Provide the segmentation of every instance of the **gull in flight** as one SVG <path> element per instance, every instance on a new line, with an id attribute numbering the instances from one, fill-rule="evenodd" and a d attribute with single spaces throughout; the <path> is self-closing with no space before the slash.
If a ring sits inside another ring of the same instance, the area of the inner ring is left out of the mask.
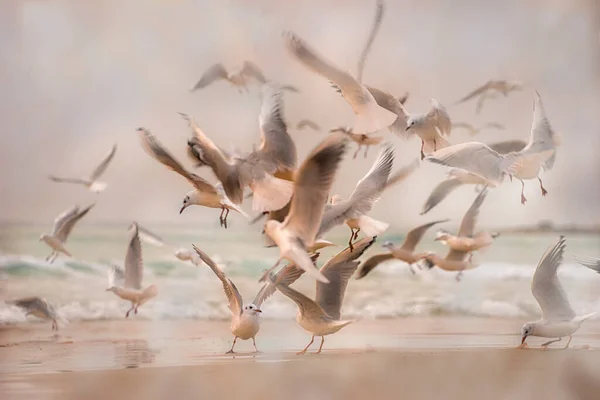
<path id="1" fill-rule="evenodd" d="M 320 131 L 320 126 L 313 121 L 308 119 L 303 119 L 297 123 L 297 127 L 295 127 L 299 130 L 304 130 L 305 126 L 315 131 Z"/>
<path id="2" fill-rule="evenodd" d="M 234 353 L 234 348 L 238 338 L 245 340 L 252 339 L 255 350 L 255 352 L 259 352 L 256 346 L 255 338 L 259 331 L 260 327 L 260 320 L 259 316 L 262 312 L 261 307 L 263 302 L 273 295 L 276 290 L 275 285 L 270 282 L 266 282 L 261 288 L 252 302 L 244 307 L 242 298 L 236 286 L 207 254 L 195 246 L 193 246 L 199 258 L 208 265 L 222 283 L 224 292 L 227 297 L 230 310 L 232 314 L 231 331 L 234 336 L 234 340 L 231 349 L 225 354 L 230 354 Z M 292 285 L 304 272 L 304 270 L 297 268 L 292 262 L 280 270 L 277 274 L 275 279 L 279 280 L 286 285 Z M 314 264 L 319 254 L 312 255 L 311 259 Z"/>
<path id="3" fill-rule="evenodd" d="M 452 128 L 452 124 L 449 116 L 446 110 L 437 100 L 433 99 L 431 108 L 427 114 L 411 114 L 404 108 L 403 104 L 406 99 L 399 99 L 387 92 L 373 87 L 367 86 L 369 91 L 376 101 L 378 105 L 395 114 L 396 116 L 395 120 L 389 127 L 389 131 L 408 140 L 414 133 L 422 140 L 421 153 L 421 159 L 425 158 L 425 154 L 429 154 L 439 149 L 449 146 L 449 144 L 443 136 L 449 135 Z"/>
<path id="4" fill-rule="evenodd" d="M 301 355 L 305 354 L 314 341 L 315 336 L 321 336 L 321 343 L 316 354 L 321 353 L 324 342 L 324 337 L 337 332 L 354 321 L 351 320 L 341 320 L 341 309 L 348 282 L 350 278 L 356 270 L 359 264 L 356 260 L 375 242 L 376 238 L 365 238 L 357 242 L 353 251 L 348 247 L 331 259 L 321 267 L 321 273 L 328 278 L 329 283 L 316 282 L 316 297 L 314 301 L 303 294 L 291 288 L 273 274 L 269 274 L 269 279 L 278 289 L 283 294 L 295 302 L 298 307 L 298 312 L 296 318 L 297 323 L 304 329 L 312 334 L 311 340 L 305 348 L 296 354 Z"/>
<path id="5" fill-rule="evenodd" d="M 192 264 L 197 265 L 198 263 L 198 259 L 195 252 L 191 250 L 181 247 L 175 245 L 171 243 L 164 240 L 164 239 L 138 224 L 134 222 L 138 228 L 138 233 L 140 240 L 148 244 L 161 248 L 167 248 L 173 251 L 175 257 L 184 262 L 190 261 Z M 133 228 L 133 223 L 132 225 L 129 229 Z"/>
<path id="6" fill-rule="evenodd" d="M 463 185 L 468 184 L 476 185 L 477 192 L 481 186 L 490 185 L 485 179 L 461 169 L 455 168 L 450 168 L 447 174 L 447 178 L 441 182 L 434 188 L 429 196 L 426 200 L 420 215 L 424 215 L 436 206 L 448 196 L 453 191 L 457 188 Z M 490 144 L 489 147 L 500 154 L 506 154 L 510 152 L 516 152 L 521 150 L 528 144 L 521 140 L 509 140 Z"/>
<path id="7" fill-rule="evenodd" d="M 530 336 L 549 338 L 559 338 L 542 344 L 542 349 L 546 350 L 549 345 L 559 341 L 565 336 L 570 336 L 565 348 L 569 346 L 573 335 L 580 327 L 582 322 L 595 315 L 595 312 L 582 316 L 576 316 L 569 302 L 566 294 L 557 276 L 557 270 L 563 260 L 563 256 L 566 245 L 566 239 L 561 235 L 556 244 L 548 248 L 542 257 L 534 273 L 531 287 L 533 295 L 540 306 L 542 313 L 542 319 L 525 323 L 522 328 L 522 336 L 521 343 L 518 348 L 527 348 L 526 339 Z"/>
<path id="8" fill-rule="evenodd" d="M 427 268 L 432 268 L 436 266 L 441 269 L 450 272 L 457 271 L 456 280 L 460 281 L 464 271 L 476 268 L 479 265 L 465 259 L 468 253 L 465 251 L 450 249 L 446 256 L 443 258 L 432 252 L 428 252 L 418 257 L 426 261 L 425 262 Z"/>
<path id="9" fill-rule="evenodd" d="M 348 242 L 351 252 L 353 248 L 352 242 L 358 238 L 358 233 L 361 231 L 370 237 L 376 236 L 382 233 L 388 228 L 389 224 L 375 219 L 367 215 L 375 204 L 380 198 L 384 190 L 393 165 L 394 157 L 394 149 L 389 143 L 381 151 L 374 164 L 364 177 L 358 182 L 353 192 L 347 200 L 336 194 L 331 197 L 330 204 L 326 206 L 317 236 L 320 237 L 335 226 L 344 222 L 352 231 Z"/>
<path id="10" fill-rule="evenodd" d="M 33 315 L 44 320 L 48 320 L 52 321 L 52 331 L 58 331 L 58 326 L 57 319 L 59 319 L 58 315 L 52 305 L 48 303 L 45 299 L 37 297 L 29 297 L 21 299 L 7 302 L 9 304 L 14 305 L 26 312 L 26 315 Z"/>
<path id="11" fill-rule="evenodd" d="M 235 204 L 240 204 L 244 198 L 244 189 L 249 186 L 253 193 L 253 209 L 260 212 L 277 210 L 283 208 L 289 201 L 293 192 L 293 184 L 290 180 L 297 163 L 297 156 L 295 143 L 287 131 L 287 126 L 283 118 L 283 101 L 280 88 L 275 85 L 267 84 L 263 86 L 262 103 L 259 121 L 262 139 L 261 147 L 244 157 L 231 157 L 214 144 L 212 140 L 208 138 L 193 119 L 184 114 L 180 114 L 189 124 L 195 136 L 188 141 L 190 152 L 201 165 L 209 166 L 222 184 L 228 198 Z"/>
<path id="12" fill-rule="evenodd" d="M 137 130 L 140 134 L 142 146 L 147 153 L 156 160 L 168 168 L 182 176 L 190 182 L 195 189 L 186 194 L 183 200 L 183 204 L 180 210 L 180 214 L 188 207 L 192 205 L 199 205 L 211 208 L 221 209 L 220 220 L 220 225 L 227 229 L 227 220 L 230 210 L 234 210 L 248 219 L 248 215 L 238 206 L 230 201 L 225 192 L 220 182 L 214 186 L 199 176 L 188 171 L 172 156 L 167 151 L 150 131 L 145 128 L 138 128 Z"/>
<path id="13" fill-rule="evenodd" d="M 345 133 L 360 146 L 367 146 L 381 142 L 382 138 L 369 136 L 370 134 L 386 128 L 394 122 L 396 116 L 391 112 L 379 106 L 367 88 L 350 74 L 333 66 L 314 51 L 301 39 L 292 32 L 286 32 L 284 36 L 287 47 L 295 57 L 307 67 L 332 82 L 334 86 L 338 89 L 342 96 L 349 104 L 356 116 L 355 125 L 351 128 L 338 128 L 334 130 Z"/>
<path id="14" fill-rule="evenodd" d="M 506 98 L 510 92 L 523 90 L 524 84 L 521 82 L 517 81 L 495 80 L 491 80 L 477 88 L 456 102 L 455 104 L 463 103 L 472 99 L 478 98 L 476 109 L 476 114 L 480 113 L 486 100 L 495 98 L 502 93 Z"/>
<path id="15" fill-rule="evenodd" d="M 469 262 L 472 262 L 472 252 L 484 249 L 491 245 L 498 234 L 485 231 L 475 234 L 475 227 L 479 213 L 480 208 L 487 194 L 487 188 L 484 188 L 478 195 L 463 217 L 459 231 L 457 236 L 453 235 L 443 230 L 438 231 L 434 240 L 439 241 L 453 250 L 464 251 L 469 254 Z"/>
<path id="16" fill-rule="evenodd" d="M 68 237 L 74 226 L 83 216 L 85 216 L 94 205 L 93 204 L 82 210 L 80 210 L 78 206 L 75 206 L 70 209 L 65 211 L 57 216 L 54 221 L 53 229 L 51 234 L 42 234 L 39 240 L 44 242 L 54 250 L 46 259 L 46 261 L 51 263 L 58 257 L 59 253 L 63 253 L 70 257 L 73 257 L 64 247 Z"/>
<path id="17" fill-rule="evenodd" d="M 143 289 L 142 286 L 143 273 L 144 271 L 141 245 L 139 235 L 139 229 L 137 224 L 134 222 L 130 228 L 131 236 L 127 251 L 125 258 L 124 271 L 119 267 L 115 266 L 111 266 L 108 271 L 108 286 L 106 290 L 112 292 L 122 299 L 131 302 L 131 307 L 126 313 L 125 317 L 127 318 L 132 310 L 136 315 L 139 307 L 158 294 L 157 286 L 153 284 Z"/>
<path id="18" fill-rule="evenodd" d="M 114 144 L 111 150 L 104 158 L 101 163 L 97 166 L 89 177 L 90 178 L 66 178 L 53 176 L 49 176 L 49 179 L 55 182 L 80 184 L 83 185 L 92 192 L 99 193 L 105 190 L 107 186 L 107 183 L 99 181 L 98 180 L 105 171 L 115 155 L 118 146 Z"/>
<path id="19" fill-rule="evenodd" d="M 591 257 L 576 257 L 576 261 L 582 265 L 587 267 L 596 272 L 600 273 L 600 259 Z"/>
<path id="20" fill-rule="evenodd" d="M 473 136 L 487 129 L 505 130 L 505 126 L 499 123 L 493 122 L 488 123 L 476 129 L 473 125 L 466 122 L 454 122 L 452 125 L 452 129 L 455 130 L 462 129 L 466 130 L 469 134 Z"/>
<path id="21" fill-rule="evenodd" d="M 347 139 L 342 135 L 331 135 L 318 145 L 308 156 L 296 173 L 294 183 L 294 194 L 291 201 L 290 211 L 282 222 L 273 219 L 266 222 L 264 226 L 264 231 L 279 248 L 281 254 L 275 265 L 264 273 L 260 280 L 264 281 L 270 271 L 276 268 L 283 259 L 289 260 L 318 280 L 322 282 L 328 283 L 328 279 L 313 266 L 308 253 L 308 249 L 313 246 L 323 215 L 325 205 L 337 170 L 347 147 Z"/>
<path id="22" fill-rule="evenodd" d="M 554 166 L 556 151 L 556 147 L 559 143 L 559 138 L 553 131 L 548 120 L 539 94 L 536 92 L 535 96 L 532 128 L 529 142 L 522 150 L 503 154 L 493 150 L 488 145 L 477 142 L 462 143 L 444 148 L 425 158 L 428 161 L 450 167 L 463 169 L 483 179 L 491 186 L 497 186 L 502 183 L 506 175 L 520 180 L 522 184 L 521 203 L 525 204 L 526 200 L 524 193 L 524 184 L 523 180 L 538 179 L 543 197 L 547 194 L 539 174 L 541 169 L 549 170 Z"/>
<path id="23" fill-rule="evenodd" d="M 408 232 L 401 246 L 396 246 L 390 241 L 386 241 L 382 247 L 389 249 L 388 253 L 379 254 L 372 256 L 362 263 L 357 273 L 357 279 L 364 278 L 367 274 L 381 263 L 394 259 L 402 261 L 406 263 L 410 266 L 420 260 L 423 254 L 415 253 L 416 246 L 418 245 L 426 231 L 434 225 L 450 221 L 448 219 L 431 222 L 417 227 Z M 411 272 L 415 272 L 411 267 Z"/>

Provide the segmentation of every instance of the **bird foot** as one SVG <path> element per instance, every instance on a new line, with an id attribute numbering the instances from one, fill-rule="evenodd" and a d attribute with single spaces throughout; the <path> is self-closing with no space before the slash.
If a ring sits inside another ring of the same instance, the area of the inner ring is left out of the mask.
<path id="1" fill-rule="evenodd" d="M 527 200 L 523 194 L 521 194 L 521 204 L 524 205 L 526 204 Z"/>
<path id="2" fill-rule="evenodd" d="M 455 278 L 457 282 L 460 282 L 462 278 L 463 272 L 464 271 L 460 271 L 456 276 Z"/>
<path id="3" fill-rule="evenodd" d="M 236 353 L 232 350 L 230 350 L 225 353 L 226 354 L 234 354 Z"/>
<path id="4" fill-rule="evenodd" d="M 306 354 L 306 350 L 304 350 L 297 352 L 296 355 L 302 355 Z"/>
<path id="5" fill-rule="evenodd" d="M 134 314 L 137 315 L 138 311 L 138 310 L 137 306 L 134 310 Z"/>
<path id="6" fill-rule="evenodd" d="M 526 341 L 525 343 L 523 343 L 516 347 L 516 349 L 527 349 L 529 347 Z"/>
<path id="7" fill-rule="evenodd" d="M 546 189 L 542 187 L 541 186 L 541 190 L 542 196 L 544 196 L 545 197 L 548 193 Z"/>
<path id="8" fill-rule="evenodd" d="M 129 317 L 130 311 L 128 311 L 125 316 L 127 319 Z"/>
<path id="9" fill-rule="evenodd" d="M 543 351 L 547 351 L 549 349 L 549 345 L 543 345 L 539 348 Z"/>
<path id="10" fill-rule="evenodd" d="M 421 160 L 422 161 L 425 157 L 425 155 L 423 151 L 422 150 L 420 154 Z"/>

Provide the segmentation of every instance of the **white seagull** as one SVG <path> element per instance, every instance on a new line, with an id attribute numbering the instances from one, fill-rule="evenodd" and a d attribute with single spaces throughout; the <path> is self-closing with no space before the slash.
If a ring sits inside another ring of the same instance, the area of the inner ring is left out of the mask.
<path id="1" fill-rule="evenodd" d="M 456 102 L 455 104 L 459 104 L 478 97 L 476 109 L 476 113 L 479 114 L 483 107 L 485 100 L 495 98 L 500 94 L 504 95 L 506 97 L 510 92 L 523 90 L 524 85 L 522 82 L 518 81 L 496 80 L 490 80 L 474 90 Z"/>
<path id="2" fill-rule="evenodd" d="M 149 230 L 134 222 L 130 228 L 133 228 L 133 224 L 136 224 L 138 227 L 138 233 L 141 240 L 146 243 L 158 247 L 163 248 L 167 248 L 172 250 L 175 257 L 184 262 L 189 261 L 196 266 L 198 263 L 198 258 L 195 252 L 192 250 L 177 246 L 165 240 L 159 236 L 155 234 Z"/>
<path id="3" fill-rule="evenodd" d="M 29 297 L 21 299 L 7 302 L 9 304 L 17 306 L 27 313 L 25 315 L 33 315 L 39 318 L 52 321 L 52 331 L 58 331 L 58 325 L 57 320 L 59 317 L 52 305 L 48 303 L 45 299 L 37 297 Z"/>
<path id="4" fill-rule="evenodd" d="M 328 278 L 329 283 L 316 282 L 316 297 L 314 301 L 303 294 L 291 288 L 273 274 L 269 274 L 269 280 L 276 286 L 279 291 L 297 304 L 298 309 L 296 320 L 301 327 L 312 334 L 311 341 L 303 350 L 296 354 L 300 355 L 305 354 L 314 341 L 315 336 L 321 336 L 321 343 L 316 354 L 321 353 L 324 342 L 324 336 L 335 333 L 354 321 L 350 320 L 341 320 L 341 309 L 348 282 L 360 263 L 356 260 L 375 242 L 376 238 L 372 238 L 365 238 L 356 243 L 353 251 L 348 247 L 331 259 L 321 267 L 321 273 Z"/>
<path id="5" fill-rule="evenodd" d="M 55 182 L 80 184 L 83 185 L 91 191 L 95 193 L 99 193 L 105 190 L 107 186 L 107 183 L 99 181 L 98 180 L 105 171 L 116 153 L 117 147 L 115 143 L 111 150 L 94 170 L 89 178 L 66 178 L 53 176 L 49 176 L 49 179 Z"/>
<path id="6" fill-rule="evenodd" d="M 260 327 L 260 320 L 259 316 L 262 312 L 261 307 L 263 302 L 269 298 L 276 290 L 274 285 L 270 282 L 265 283 L 258 292 L 252 303 L 244 306 L 242 298 L 235 284 L 231 281 L 208 255 L 194 245 L 194 249 L 201 260 L 209 266 L 222 283 L 224 291 L 227 297 L 230 310 L 232 314 L 231 331 L 234 336 L 234 340 L 231 349 L 225 354 L 230 354 L 234 353 L 234 348 L 238 338 L 245 340 L 252 339 L 255 352 L 259 352 L 256 346 L 255 338 L 259 331 Z M 304 272 L 304 270 L 297 268 L 292 262 L 283 268 L 275 276 L 287 285 L 294 283 Z M 318 257 L 318 252 L 311 257 L 313 264 Z"/>
<path id="7" fill-rule="evenodd" d="M 520 348 L 527 348 L 526 339 L 530 336 L 549 338 L 559 338 L 542 344 L 544 351 L 551 344 L 559 341 L 565 336 L 570 336 L 565 348 L 569 346 L 573 335 L 580 327 L 582 322 L 595 315 L 595 312 L 582 316 L 576 316 L 569 302 L 566 294 L 557 276 L 557 270 L 563 260 L 563 256 L 566 245 L 566 239 L 562 235 L 554 246 L 548 248 L 541 259 L 534 274 L 531 287 L 533 295 L 539 304 L 542 312 L 542 319 L 525 323 L 522 328 L 522 338 Z"/>
<path id="8" fill-rule="evenodd" d="M 140 242 L 138 225 L 134 222 L 130 228 L 131 236 L 124 263 L 125 268 L 124 272 L 120 267 L 115 266 L 111 266 L 108 271 L 108 286 L 106 290 L 114 293 L 120 298 L 131 302 L 131 307 L 126 313 L 125 317 L 127 318 L 132 310 L 136 315 L 139 307 L 158 294 L 157 286 L 153 284 L 143 289 L 142 282 L 144 269 L 143 264 L 141 244 Z"/>
<path id="9" fill-rule="evenodd" d="M 54 250 L 46 259 L 46 261 L 51 263 L 58 257 L 59 253 L 63 253 L 70 257 L 73 257 L 65 248 L 64 246 L 70 233 L 77 222 L 87 214 L 94 205 L 94 203 L 83 210 L 80 210 L 78 206 L 75 206 L 70 209 L 65 211 L 57 216 L 54 221 L 53 229 L 51 234 L 42 234 L 39 240 L 44 242 Z"/>

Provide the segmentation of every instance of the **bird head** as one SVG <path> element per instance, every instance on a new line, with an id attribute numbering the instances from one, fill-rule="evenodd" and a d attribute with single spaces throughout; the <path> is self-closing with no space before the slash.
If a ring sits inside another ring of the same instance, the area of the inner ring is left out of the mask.
<path id="1" fill-rule="evenodd" d="M 194 191 L 188 192 L 185 196 L 182 203 L 182 206 L 179 213 L 181 214 L 185 209 L 191 205 L 200 203 L 198 201 L 198 193 L 195 189 Z"/>
<path id="2" fill-rule="evenodd" d="M 529 323 L 525 323 L 522 327 L 521 332 L 522 337 L 521 341 L 521 345 L 523 345 L 524 344 L 526 339 L 528 336 L 533 334 L 533 324 Z"/>
<path id="3" fill-rule="evenodd" d="M 244 307 L 244 310 L 250 314 L 251 315 L 257 315 L 263 312 L 257 307 L 257 306 L 252 303 Z"/>

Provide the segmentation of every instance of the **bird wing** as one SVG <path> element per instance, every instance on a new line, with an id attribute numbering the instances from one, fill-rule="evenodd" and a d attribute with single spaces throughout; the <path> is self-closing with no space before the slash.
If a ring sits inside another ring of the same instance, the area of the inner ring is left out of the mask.
<path id="1" fill-rule="evenodd" d="M 328 315 L 316 302 L 299 292 L 282 283 L 277 283 L 274 274 L 270 274 L 269 277 L 270 282 L 275 285 L 278 290 L 284 295 L 296 303 L 301 314 L 309 319 L 331 319 Z"/>
<path id="2" fill-rule="evenodd" d="M 316 131 L 320 131 L 320 126 L 311 120 L 307 119 L 303 119 L 297 123 L 297 129 L 301 130 L 305 127 L 308 127 Z"/>
<path id="3" fill-rule="evenodd" d="M 417 227 L 408 232 L 400 248 L 407 251 L 413 252 L 427 230 L 434 225 L 441 223 L 449 222 L 449 219 L 445 219 L 443 220 L 439 220 L 427 223 Z"/>
<path id="4" fill-rule="evenodd" d="M 108 288 L 116 287 L 120 287 L 124 285 L 125 279 L 125 273 L 121 267 L 114 265 L 108 267 L 107 273 L 108 283 Z"/>
<path id="5" fill-rule="evenodd" d="M 556 244 L 548 248 L 542 257 L 533 276 L 532 285 L 532 293 L 539 304 L 542 311 L 542 318 L 548 321 L 570 321 L 575 317 L 575 313 L 571 307 L 566 294 L 557 276 L 557 270 L 563 260 L 563 256 L 566 245 L 566 240 L 564 236 L 561 236 Z"/>
<path id="6" fill-rule="evenodd" d="M 465 170 L 486 180 L 495 185 L 501 184 L 505 174 L 502 168 L 503 156 L 482 143 L 476 142 L 468 142 L 446 147 L 436 151 L 425 158 L 425 160 L 438 164 Z"/>
<path id="7" fill-rule="evenodd" d="M 427 119 L 433 123 L 439 131 L 441 135 L 448 135 L 451 133 L 452 125 L 450 117 L 445 107 L 440 104 L 437 100 L 433 99 L 431 100 L 432 106 L 430 110 L 427 115 Z"/>
<path id="8" fill-rule="evenodd" d="M 55 311 L 53 307 L 45 300 L 39 297 L 29 297 L 11 301 L 6 303 L 12 304 L 20 308 L 25 311 L 30 313 L 34 311 L 40 312 L 44 314 L 49 318 L 56 318 L 57 316 Z"/>
<path id="9" fill-rule="evenodd" d="M 141 240 L 146 243 L 158 247 L 170 247 L 174 248 L 175 246 L 149 230 L 134 222 L 138 227 L 138 234 Z"/>
<path id="10" fill-rule="evenodd" d="M 450 193 L 463 184 L 458 178 L 454 178 L 444 180 L 437 185 L 432 191 L 426 201 L 420 214 L 420 215 L 424 215 L 436 206 L 447 197 Z"/>
<path id="11" fill-rule="evenodd" d="M 140 290 L 142 289 L 143 267 L 142 250 L 139 235 L 138 227 L 136 223 L 133 223 L 131 229 L 131 235 L 125 258 L 124 268 L 125 270 L 125 287 Z"/>
<path id="12" fill-rule="evenodd" d="M 451 261 L 463 261 L 465 257 L 467 254 L 467 252 L 453 249 L 450 249 L 445 258 L 446 260 Z"/>
<path id="13" fill-rule="evenodd" d="M 60 222 L 56 221 L 55 224 L 55 230 L 52 234 L 63 243 L 66 241 L 75 224 L 84 216 L 85 216 L 94 205 L 94 203 L 83 210 L 79 211 L 79 207 L 75 207 L 62 218 Z"/>
<path id="14" fill-rule="evenodd" d="M 363 50 L 359 58 L 357 72 L 357 81 L 362 83 L 362 77 L 364 70 L 364 66 L 366 59 L 378 32 L 380 28 L 383 16 L 385 10 L 383 0 L 376 0 L 376 11 L 374 19 L 367 41 Z"/>
<path id="15" fill-rule="evenodd" d="M 500 154 L 506 154 L 512 152 L 518 152 L 522 150 L 526 147 L 527 143 L 521 140 L 509 140 L 493 143 L 488 145 L 492 150 L 497 152 Z"/>
<path id="16" fill-rule="evenodd" d="M 415 159 L 412 163 L 408 164 L 389 176 L 387 180 L 385 186 L 385 190 L 392 186 L 402 181 L 412 174 L 420 165 L 420 159 Z"/>
<path id="17" fill-rule="evenodd" d="M 168 152 L 150 131 L 144 128 L 139 128 L 140 135 L 142 146 L 147 154 L 168 168 L 184 177 L 187 180 L 197 189 L 202 192 L 209 193 L 216 193 L 216 190 L 214 186 L 202 178 L 195 174 L 189 172 Z"/>
<path id="18" fill-rule="evenodd" d="M 505 126 L 502 124 L 495 122 L 488 122 L 490 123 L 486 123 L 483 127 L 483 129 L 490 129 L 505 130 Z"/>
<path id="19" fill-rule="evenodd" d="M 47 177 L 54 182 L 67 183 L 81 184 L 85 185 L 90 184 L 90 181 L 85 179 L 77 178 L 69 178 L 57 177 L 51 175 Z"/>
<path id="20" fill-rule="evenodd" d="M 95 169 L 92 173 L 89 180 L 93 181 L 97 180 L 105 171 L 112 160 L 116 152 L 117 148 L 117 144 L 114 144 L 112 148 L 109 152 Z"/>
<path id="21" fill-rule="evenodd" d="M 279 170 L 291 170 L 295 169 L 297 162 L 297 150 L 294 142 L 287 130 L 287 126 L 283 117 L 283 99 L 281 88 L 275 85 L 267 83 L 262 86 L 262 101 L 261 110 L 259 116 L 259 125 L 261 132 L 262 143 L 259 150 L 261 159 L 270 166 L 269 171 L 273 173 Z"/>
<path id="22" fill-rule="evenodd" d="M 242 76 L 249 77 L 256 79 L 259 83 L 263 84 L 267 82 L 262 72 L 258 66 L 254 63 L 250 61 L 245 61 L 241 70 L 240 73 Z"/>
<path id="23" fill-rule="evenodd" d="M 385 253 L 383 254 L 379 254 L 372 256 L 362 263 L 359 268 L 357 274 L 357 279 L 361 279 L 365 277 L 369 272 L 379 265 L 379 264 L 388 260 L 394 259 L 393 253 Z"/>
<path id="24" fill-rule="evenodd" d="M 291 201 L 290 211 L 283 223 L 284 227 L 300 238 L 305 246 L 312 244 L 322 219 L 325 205 L 339 164 L 347 148 L 347 140 L 343 134 L 334 134 L 322 141 L 308 156 L 296 173 L 294 185 L 294 194 Z"/>
<path id="25" fill-rule="evenodd" d="M 227 297 L 232 315 L 241 315 L 243 310 L 243 303 L 241 295 L 235 285 L 224 273 L 209 256 L 193 244 L 194 249 L 203 262 L 207 264 L 219 279 L 222 283 L 224 291 Z"/>
<path id="26" fill-rule="evenodd" d="M 461 223 L 458 234 L 459 237 L 473 237 L 475 233 L 475 226 L 479 214 L 479 210 L 487 194 L 487 189 L 484 188 L 477 196 L 476 198 L 465 214 Z"/>
<path id="27" fill-rule="evenodd" d="M 470 100 L 484 93 L 489 90 L 492 85 L 493 81 L 489 81 L 484 84 L 483 85 L 478 87 L 456 102 L 455 104 L 459 104 Z"/>
<path id="28" fill-rule="evenodd" d="M 199 89 L 203 88 L 216 81 L 220 79 L 228 79 L 228 74 L 226 70 L 221 63 L 213 64 L 208 70 L 207 69 L 200 79 L 191 89 L 192 92 Z"/>
<path id="29" fill-rule="evenodd" d="M 402 101 L 385 91 L 366 85 L 367 90 L 370 92 L 379 106 L 397 115 L 397 117 L 393 123 L 389 127 L 391 132 L 398 135 L 406 139 L 412 134 L 406 130 L 407 126 L 407 121 L 409 117 L 409 114 L 404 107 Z"/>
<path id="30" fill-rule="evenodd" d="M 555 150 L 559 141 L 558 137 L 553 130 L 547 118 L 541 97 L 536 90 L 535 94 L 533 120 L 530 137 L 528 144 L 522 151 L 524 153 L 540 153 L 549 150 Z M 553 167 L 555 160 L 555 152 L 551 157 L 546 160 L 544 164 L 545 169 L 550 169 Z"/>
<path id="31" fill-rule="evenodd" d="M 325 283 L 317 281 L 315 302 L 331 317 L 337 320 L 340 319 L 343 300 L 347 286 L 349 280 L 356 270 L 359 264 L 357 260 L 375 241 L 377 237 L 370 237 L 362 239 L 353 245 L 353 250 L 348 247 L 329 260 L 320 270 L 323 275 L 327 277 L 330 283 Z"/>
<path id="32" fill-rule="evenodd" d="M 295 282 L 305 271 L 297 266 L 293 263 L 289 263 L 278 272 L 275 276 L 275 280 L 287 286 L 289 286 Z M 261 304 L 276 292 L 276 286 L 268 280 L 261 288 L 254 299 L 253 302 L 260 310 Z M 319 256 L 319 253 L 315 253 L 311 255 L 311 259 L 314 265 Z"/>
<path id="33" fill-rule="evenodd" d="M 587 267 L 599 273 L 600 273 L 600 259 L 591 257 L 576 257 L 576 261 L 582 265 Z"/>
<path id="34" fill-rule="evenodd" d="M 472 135 L 476 134 L 478 131 L 474 126 L 466 122 L 455 122 L 451 125 L 453 129 L 464 129 L 468 131 Z"/>

